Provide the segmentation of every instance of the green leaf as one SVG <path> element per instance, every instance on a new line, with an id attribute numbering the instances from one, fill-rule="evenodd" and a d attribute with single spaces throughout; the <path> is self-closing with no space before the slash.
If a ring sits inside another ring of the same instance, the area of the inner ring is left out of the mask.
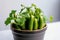
<path id="1" fill-rule="evenodd" d="M 44 23 L 46 23 L 47 19 L 46 15 L 45 17 L 44 15 L 43 18 Z"/>
<path id="2" fill-rule="evenodd" d="M 23 12 L 22 15 L 24 15 L 25 18 L 29 18 L 30 16 L 27 12 Z"/>
<path id="3" fill-rule="evenodd" d="M 52 22 L 53 20 L 53 16 L 50 16 L 50 17 L 49 21 Z"/>
<path id="4" fill-rule="evenodd" d="M 22 11 L 26 8 L 22 8 L 20 12 L 19 13 L 19 14 L 23 12 Z"/>
<path id="5" fill-rule="evenodd" d="M 17 24 L 21 26 L 23 30 L 24 28 L 25 30 L 25 21 L 26 21 L 25 17 L 21 16 L 23 17 L 18 18 L 15 20 Z"/>
<path id="6" fill-rule="evenodd" d="M 35 11 L 34 16 L 35 14 L 35 16 L 39 21 L 39 17 L 42 11 L 40 10 L 42 9 L 36 8 Z"/>
<path id="7" fill-rule="evenodd" d="M 28 13 L 29 11 L 30 13 L 30 7 L 26 7 Z"/>
<path id="8" fill-rule="evenodd" d="M 42 12 L 40 8 L 36 8 L 35 11 L 35 13 L 39 13 L 40 14 Z"/>
<path id="9" fill-rule="evenodd" d="M 8 17 L 5 22 L 6 25 L 10 24 L 12 19 L 11 17 Z"/>
<path id="10" fill-rule="evenodd" d="M 18 24 L 14 23 L 12 23 L 12 27 L 17 28 L 15 29 L 21 30 L 20 26 Z"/>
<path id="11" fill-rule="evenodd" d="M 9 17 L 14 17 L 14 16 L 16 12 L 16 10 L 12 10 L 10 14 L 9 13 Z"/>
<path id="12" fill-rule="evenodd" d="M 25 17 L 19 17 L 21 18 L 17 18 L 16 21 L 16 22 L 22 26 L 24 26 L 25 20 L 26 20 Z"/>
<path id="13" fill-rule="evenodd" d="M 36 7 L 36 5 L 34 4 L 31 5 L 34 7 Z"/>

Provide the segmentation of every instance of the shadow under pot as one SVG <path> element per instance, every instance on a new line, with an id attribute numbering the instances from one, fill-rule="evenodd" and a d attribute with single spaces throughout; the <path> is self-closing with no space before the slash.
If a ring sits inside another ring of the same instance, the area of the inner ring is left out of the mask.
<path id="1" fill-rule="evenodd" d="M 17 30 L 11 26 L 11 28 L 14 40 L 44 40 L 45 30 L 46 32 L 47 27 L 45 27 L 41 30 L 35 30 L 31 31 L 27 30 Z"/>

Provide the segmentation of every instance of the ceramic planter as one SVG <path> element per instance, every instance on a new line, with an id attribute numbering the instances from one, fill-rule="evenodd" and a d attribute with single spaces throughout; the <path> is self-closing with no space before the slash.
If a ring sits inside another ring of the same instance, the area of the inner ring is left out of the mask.
<path id="1" fill-rule="evenodd" d="M 44 40 L 44 35 L 47 28 L 48 27 L 45 27 L 41 30 L 35 30 L 31 31 L 27 30 L 20 30 L 22 31 L 18 30 L 17 30 L 11 27 L 12 32 L 14 39 L 15 40 Z"/>

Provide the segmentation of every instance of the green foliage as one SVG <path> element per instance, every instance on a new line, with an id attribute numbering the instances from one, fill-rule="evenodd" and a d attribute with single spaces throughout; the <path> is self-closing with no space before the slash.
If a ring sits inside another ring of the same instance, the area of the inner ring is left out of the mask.
<path id="1" fill-rule="evenodd" d="M 7 25 L 10 23 L 11 23 L 12 18 L 10 17 L 8 17 L 5 22 L 6 26 Z"/>
<path id="2" fill-rule="evenodd" d="M 12 17 L 14 17 L 14 15 L 16 12 L 16 10 L 12 10 L 9 16 Z"/>
<path id="3" fill-rule="evenodd" d="M 5 24 L 7 25 L 11 23 L 12 22 L 10 21 L 15 19 L 15 14 L 16 10 L 12 10 L 11 13 L 10 13 L 8 18 L 6 19 Z"/>
<path id="4" fill-rule="evenodd" d="M 15 26 L 14 28 L 22 30 L 30 30 L 30 31 L 34 30 L 41 29 L 46 25 L 46 20 L 47 22 L 46 18 L 45 14 L 44 16 L 42 10 L 40 8 L 36 8 L 38 7 L 34 4 L 33 4 L 29 7 L 27 7 L 22 4 L 21 5 L 22 9 L 21 10 L 18 14 L 16 14 L 16 10 L 12 10 L 10 14 L 9 13 L 9 17 L 6 19 L 5 24 L 7 25 L 13 22 L 11 22 L 13 19 L 14 22 L 12 23 L 16 25 Z M 50 20 L 51 23 L 53 19 L 51 15 Z M 32 9 L 33 7 L 33 11 Z"/>

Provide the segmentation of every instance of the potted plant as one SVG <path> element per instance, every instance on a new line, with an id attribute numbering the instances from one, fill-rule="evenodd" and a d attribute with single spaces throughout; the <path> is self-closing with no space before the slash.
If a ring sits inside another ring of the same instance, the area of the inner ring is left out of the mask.
<path id="1" fill-rule="evenodd" d="M 30 5 L 32 6 L 27 7 L 23 5 L 22 6 L 21 4 L 22 8 L 19 13 L 16 13 L 16 10 L 12 10 L 10 14 L 9 13 L 9 17 L 6 19 L 5 23 L 6 25 L 11 24 L 11 29 L 13 34 L 14 40 L 43 40 L 44 39 L 44 35 L 47 28 L 46 25 L 46 19 L 44 13 L 43 15 L 43 11 L 34 4 Z"/>

